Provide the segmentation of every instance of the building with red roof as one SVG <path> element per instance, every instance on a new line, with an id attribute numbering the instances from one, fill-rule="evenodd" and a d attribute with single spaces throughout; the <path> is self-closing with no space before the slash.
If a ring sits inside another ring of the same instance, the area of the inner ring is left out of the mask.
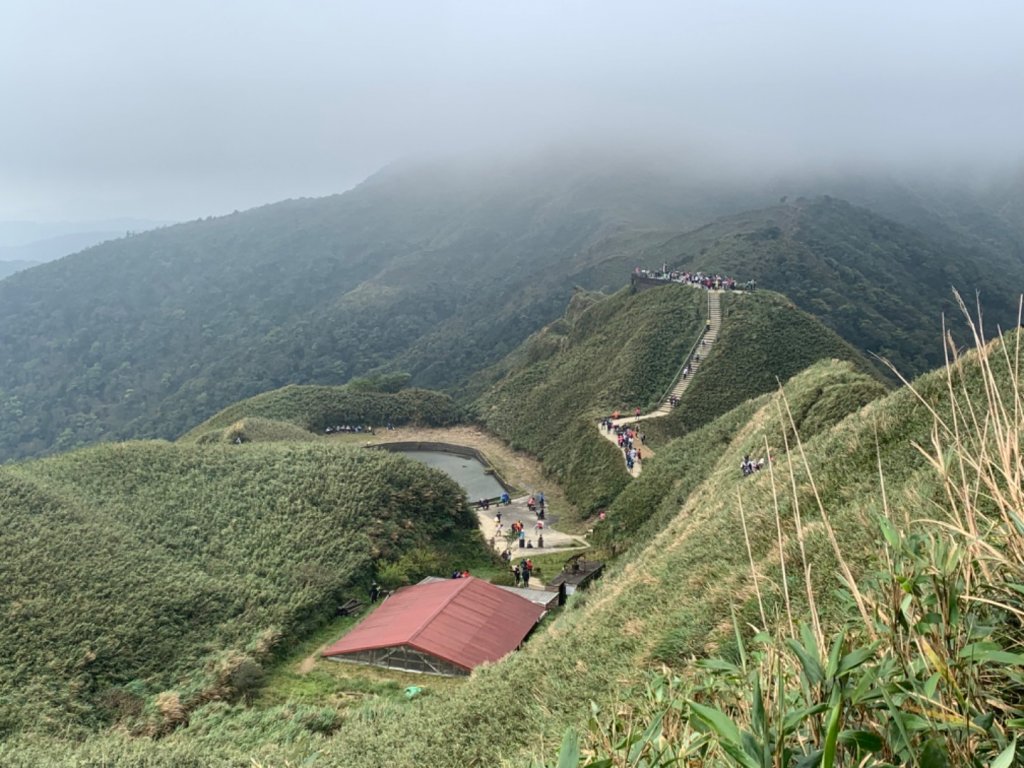
<path id="1" fill-rule="evenodd" d="M 480 579 L 468 577 L 431 581 L 403 588 L 387 599 L 346 635 L 322 653 L 323 657 L 339 661 L 367 664 L 415 672 L 448 675 L 466 675 L 481 663 L 496 661 L 519 646 L 544 614 L 544 607 Z"/>

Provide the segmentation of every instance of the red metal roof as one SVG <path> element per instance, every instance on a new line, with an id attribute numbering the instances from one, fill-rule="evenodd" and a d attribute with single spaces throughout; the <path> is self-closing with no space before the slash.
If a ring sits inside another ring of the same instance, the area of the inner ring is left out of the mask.
<path id="1" fill-rule="evenodd" d="M 544 613 L 544 608 L 480 579 L 470 577 L 425 583 L 402 588 L 383 602 L 368 616 L 340 640 L 325 650 L 322 655 L 327 657 L 392 646 L 407 645 L 469 670 L 486 661 L 496 661 L 517 647 Z"/>

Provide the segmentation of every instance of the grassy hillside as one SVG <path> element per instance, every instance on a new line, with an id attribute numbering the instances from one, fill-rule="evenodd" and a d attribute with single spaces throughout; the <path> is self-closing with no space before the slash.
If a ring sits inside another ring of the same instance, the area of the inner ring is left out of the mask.
<path id="1" fill-rule="evenodd" d="M 748 400 L 707 424 L 690 431 L 660 448 L 655 457 L 645 463 L 642 475 L 627 486 L 608 510 L 607 520 L 596 529 L 592 542 L 618 552 L 645 545 L 673 519 L 688 497 L 717 464 L 731 460 L 737 469 L 744 454 L 728 454 L 737 435 L 757 413 L 770 404 L 775 394 L 769 393 Z M 796 376 L 785 387 L 794 427 L 805 441 L 825 431 L 885 393 L 885 388 L 875 377 L 865 373 L 852 363 L 823 359 Z M 777 439 L 769 446 L 774 453 L 783 453 L 784 447 Z M 763 446 L 751 454 L 756 457 L 766 455 Z M 793 438 L 791 429 L 786 436 Z"/>
<path id="2" fill-rule="evenodd" d="M 851 394 L 850 401 L 863 403 L 877 394 L 881 381 L 878 370 L 851 346 L 813 316 L 797 309 L 785 296 L 759 290 L 753 293 L 727 293 L 722 296 L 722 327 L 717 341 L 707 353 L 699 371 L 670 415 L 645 423 L 645 432 L 655 445 L 699 427 L 750 399 L 774 390 L 779 385 L 820 359 L 851 360 L 859 371 L 872 374 L 874 382 L 863 376 L 846 383 L 859 391 Z"/>
<path id="3" fill-rule="evenodd" d="M 311 442 L 321 440 L 323 436 L 295 424 L 284 421 L 254 417 L 252 418 L 242 418 L 222 428 L 212 428 L 205 431 L 194 433 L 190 432 L 180 442 L 193 442 L 204 445 L 219 443 L 224 444 L 239 444 L 253 442 Z"/>
<path id="4" fill-rule="evenodd" d="M 967 297 L 979 290 L 988 313 L 987 326 L 1015 327 L 1018 294 L 1016 288 L 1024 278 L 1024 262 L 1015 251 L 971 245 L 956 237 L 942 237 L 943 230 L 919 231 L 837 199 L 826 196 L 733 216 L 672 239 L 643 253 L 643 263 L 649 266 L 667 264 L 680 268 L 723 272 L 788 295 L 800 308 L 812 313 L 858 349 L 888 358 L 909 376 L 941 365 L 942 312 L 954 320 L 956 328 L 961 328 L 959 312 L 950 298 L 951 285 Z"/>
<path id="5" fill-rule="evenodd" d="M 629 411 L 638 406 L 645 408 L 657 403 L 702 328 L 707 314 L 707 294 L 686 286 L 668 286 L 637 294 L 625 290 L 601 300 L 581 295 L 563 319 L 530 338 L 514 356 L 483 376 L 500 379 L 476 402 L 479 417 L 488 428 L 514 445 L 539 457 L 573 501 L 587 511 L 610 502 L 628 481 L 619 451 L 596 433 L 596 420 L 616 408 Z"/>
<path id="6" fill-rule="evenodd" d="M 374 766 L 383 754 L 393 766 L 524 765 L 530 757 L 554 754 L 567 724 L 582 728 L 593 717 L 600 729 L 616 712 L 627 716 L 656 694 L 648 672 L 665 664 L 703 679 L 702 701 L 726 706 L 720 696 L 730 696 L 729 716 L 743 715 L 744 697 L 750 696 L 740 664 L 759 664 L 761 657 L 739 658 L 731 611 L 741 627 L 784 626 L 787 609 L 797 618 L 809 619 L 812 610 L 804 591 L 804 564 L 823 632 L 830 637 L 858 611 L 837 586 L 838 561 L 830 536 L 840 544 L 843 560 L 857 578 L 884 561 L 879 525 L 884 521 L 910 534 L 920 518 L 942 514 L 949 499 L 943 482 L 914 443 L 929 446 L 936 418 L 952 424 L 950 389 L 942 372 L 917 380 L 918 395 L 904 389 L 877 400 L 829 428 L 837 413 L 851 405 L 836 387 L 860 377 L 847 363 L 823 363 L 787 383 L 784 398 L 771 394 L 725 418 L 698 479 L 684 477 L 677 512 L 646 547 L 638 548 L 589 592 L 582 593 L 520 652 L 501 663 L 481 669 L 456 690 L 407 702 L 370 696 L 347 714 L 343 727 L 328 736 L 287 741 L 257 735 L 265 721 L 243 709 L 197 710 L 198 734 L 184 728 L 158 742 L 144 743 L 111 733 L 78 746 L 20 739 L 0 747 L 0 755 L 13 765 L 77 759 L 131 766 L 243 765 L 248 756 L 269 767 L 306 762 L 325 765 Z M 962 407 L 965 393 L 983 403 L 987 388 L 972 357 L 952 377 Z M 739 473 L 735 457 L 767 451 L 773 456 L 770 468 L 746 479 Z M 650 473 L 686 473 L 686 453 L 667 451 Z M 909 737 L 919 747 L 937 732 L 953 739 L 950 723 L 936 729 L 918 719 L 923 730 Z M 998 353 L 989 358 L 995 383 L 1013 389 Z M 809 437 L 797 446 L 786 406 L 797 411 Z M 903 573 L 923 590 L 937 572 Z M 824 413 L 815 414 L 819 389 L 833 394 Z M 926 667 L 919 671 L 923 685 L 931 675 L 939 690 L 946 685 Z M 703 763 L 726 764 L 708 744 Z M 694 658 L 724 657 L 716 666 L 694 666 Z M 878 604 L 879 619 L 893 616 L 885 599 Z M 682 701 L 671 722 L 688 715 L 690 706 Z M 911 698 L 895 707 L 920 712 Z M 879 467 L 885 477 L 885 503 L 880 491 Z M 604 744 L 610 749 L 624 733 Z"/>
<path id="7" fill-rule="evenodd" d="M 635 294 L 624 292 L 602 301 L 581 293 L 562 320 L 532 337 L 520 350 L 476 379 L 496 383 L 477 402 L 478 415 L 487 427 L 517 446 L 537 455 L 585 512 L 610 503 L 628 483 L 620 453 L 596 432 L 595 420 L 617 408 L 627 414 L 638 406 L 646 411 L 658 403 L 699 333 L 707 316 L 707 293 L 687 286 L 666 286 Z M 667 417 L 646 421 L 643 428 L 654 448 L 709 422 L 747 400 L 774 390 L 782 382 L 819 360 L 835 358 L 853 361 L 859 370 L 877 376 L 877 371 L 854 349 L 810 315 L 797 310 L 785 298 L 766 291 L 723 295 L 723 330 L 675 411 Z M 846 384 L 858 388 L 849 401 L 864 403 L 882 389 L 879 379 L 861 375 Z"/>
<path id="8" fill-rule="evenodd" d="M 0 675 L 0 731 L 67 733 L 114 723 L 132 733 L 159 734 L 188 720 L 191 711 L 206 702 L 237 700 L 257 685 L 262 666 L 276 651 L 325 621 L 344 594 L 363 595 L 372 576 L 413 550 L 440 569 L 481 555 L 475 518 L 464 506 L 462 490 L 442 474 L 395 455 L 319 443 L 195 447 L 151 442 L 109 445 L 0 469 Z"/>
<path id="9" fill-rule="evenodd" d="M 743 478 L 734 458 L 780 444 L 790 427 L 779 398 L 773 396 L 734 436 L 731 445 L 686 498 L 671 523 L 647 546 L 555 622 L 523 652 L 500 666 L 478 672 L 458 694 L 414 708 L 383 706 L 342 731 L 323 749 L 329 761 L 385 752 L 393 765 L 522 764 L 526 755 L 554 750 L 567 723 L 585 726 L 594 700 L 600 709 L 620 706 L 619 695 L 640 695 L 648 670 L 662 663 L 684 666 L 696 657 L 736 651 L 731 609 L 735 608 L 740 625 L 762 626 L 739 510 L 742 503 L 765 611 L 770 617 L 784 612 L 771 472 Z M 852 607 L 835 594 L 837 561 L 810 484 L 812 478 L 847 564 L 858 574 L 878 564 L 881 515 L 909 532 L 912 520 L 937 513 L 945 492 L 913 443 L 928 443 L 934 419 L 912 393 L 902 390 L 873 403 L 804 443 L 809 473 L 798 450 L 774 455 L 784 552 L 788 562 L 792 611 L 807 617 L 808 606 L 801 590 L 801 545 L 806 555 L 818 608 L 830 635 L 848 619 Z M 950 418 L 946 377 L 937 373 L 917 382 L 922 397 L 941 417 Z M 964 366 L 966 387 L 973 397 L 985 399 L 976 362 Z M 787 389 L 791 400 L 800 401 L 800 386 L 818 387 L 822 370 L 804 379 L 798 376 Z M 787 491 L 791 465 L 802 519 L 802 542 L 796 535 L 793 498 Z M 518 722 L 519 728 L 479 728 L 480 712 L 487 712 L 487 723 Z M 889 507 L 880 505 L 878 463 L 884 469 Z M 1006 369 L 997 370 L 997 377 L 1007 386 Z M 351 765 L 373 764 L 370 757 Z"/>
<path id="10" fill-rule="evenodd" d="M 448 395 L 417 389 L 403 390 L 396 393 L 359 391 L 351 387 L 304 385 L 291 385 L 243 400 L 228 407 L 192 429 L 182 437 L 185 441 L 201 439 L 207 433 L 224 430 L 242 419 L 261 419 L 287 423 L 309 433 L 322 434 L 327 426 L 385 426 L 389 421 L 396 425 L 446 426 L 459 422 L 462 412 Z"/>

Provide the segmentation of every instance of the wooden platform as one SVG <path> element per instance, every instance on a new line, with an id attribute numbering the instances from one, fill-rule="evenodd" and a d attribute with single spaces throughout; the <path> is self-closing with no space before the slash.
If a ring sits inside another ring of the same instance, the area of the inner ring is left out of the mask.
<path id="1" fill-rule="evenodd" d="M 592 581 L 600 577 L 606 564 L 600 561 L 586 560 L 581 554 L 572 557 L 567 560 L 561 572 L 546 585 L 546 589 L 552 591 L 558 591 L 561 585 L 565 584 L 567 594 L 572 594 L 578 589 L 586 587 Z"/>

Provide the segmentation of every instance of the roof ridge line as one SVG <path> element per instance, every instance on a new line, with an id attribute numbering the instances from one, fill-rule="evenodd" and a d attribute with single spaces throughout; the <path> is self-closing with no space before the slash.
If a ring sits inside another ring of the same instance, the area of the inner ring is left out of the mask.
<path id="1" fill-rule="evenodd" d="M 409 636 L 410 643 L 418 639 L 419 636 L 429 625 L 454 599 L 461 591 L 467 587 L 471 579 L 476 577 L 470 577 L 463 579 L 451 579 L 445 580 L 440 583 L 445 583 L 453 581 L 460 581 L 465 583 L 457 585 L 457 587 L 451 594 L 448 599 L 439 604 L 435 610 L 428 616 L 424 620 Z"/>

